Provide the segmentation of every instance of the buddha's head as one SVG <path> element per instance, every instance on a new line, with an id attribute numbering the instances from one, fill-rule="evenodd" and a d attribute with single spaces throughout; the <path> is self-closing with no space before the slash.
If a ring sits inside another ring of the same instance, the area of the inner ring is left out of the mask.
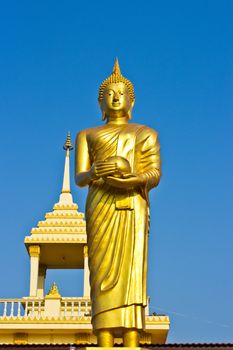
<path id="1" fill-rule="evenodd" d="M 131 118 L 132 111 L 134 104 L 135 98 L 134 93 L 134 89 L 132 83 L 127 79 L 122 76 L 117 58 L 112 73 L 106 80 L 101 83 L 99 90 L 99 95 L 98 99 L 102 113 L 102 119 L 111 118 L 119 118 L 127 116 L 129 120 Z"/>

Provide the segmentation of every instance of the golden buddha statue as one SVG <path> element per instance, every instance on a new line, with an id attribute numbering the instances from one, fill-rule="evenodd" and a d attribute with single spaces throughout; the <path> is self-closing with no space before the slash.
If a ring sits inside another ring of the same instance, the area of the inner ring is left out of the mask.
<path id="1" fill-rule="evenodd" d="M 76 153 L 75 176 L 77 185 L 82 187 L 88 185 L 89 189 L 86 205 L 86 215 L 92 310 L 92 323 L 94 332 L 97 336 L 98 345 L 104 347 L 112 347 L 114 343 L 114 337 L 122 337 L 124 346 L 135 347 L 139 345 L 140 332 L 144 328 L 145 308 L 147 304 L 147 262 L 149 219 L 149 206 L 148 193 L 150 189 L 158 185 L 160 177 L 160 148 L 156 131 L 143 125 L 129 123 L 135 99 L 133 86 L 131 82 L 122 76 L 117 59 L 112 74 L 102 82 L 99 91 L 99 102 L 105 124 L 101 126 L 84 130 L 77 135 L 76 144 Z"/>

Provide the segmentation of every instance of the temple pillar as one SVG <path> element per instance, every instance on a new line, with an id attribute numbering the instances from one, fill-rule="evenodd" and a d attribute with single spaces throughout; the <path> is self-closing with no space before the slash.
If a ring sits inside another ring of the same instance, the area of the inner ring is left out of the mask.
<path id="1" fill-rule="evenodd" d="M 86 244 L 84 247 L 84 289 L 83 296 L 86 297 L 90 298 L 90 288 L 89 275 L 90 275 L 88 263 L 88 247 Z"/>
<path id="2" fill-rule="evenodd" d="M 30 262 L 30 296 L 32 297 L 36 297 L 37 295 L 38 282 L 39 268 L 39 262 L 40 250 L 40 246 L 38 245 L 31 245 L 29 246 Z"/>
<path id="3" fill-rule="evenodd" d="M 150 298 L 148 295 L 147 300 L 147 306 L 145 308 L 145 316 L 149 316 L 150 312 L 149 307 L 150 302 Z"/>
<path id="4" fill-rule="evenodd" d="M 44 287 L 46 275 L 46 271 L 47 267 L 44 265 L 39 265 L 38 283 L 37 288 L 37 297 L 42 298 L 44 298 Z"/>

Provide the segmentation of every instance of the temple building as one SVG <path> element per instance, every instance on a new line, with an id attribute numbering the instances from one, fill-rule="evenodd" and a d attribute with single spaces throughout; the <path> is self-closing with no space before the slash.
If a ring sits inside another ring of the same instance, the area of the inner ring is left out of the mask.
<path id="1" fill-rule="evenodd" d="M 84 214 L 78 211 L 78 205 L 74 203 L 70 187 L 70 151 L 73 149 L 69 133 L 64 148 L 66 153 L 65 160 L 63 183 L 59 200 L 54 206 L 52 211 L 45 214 L 45 219 L 38 222 L 37 226 L 32 229 L 30 235 L 26 236 L 24 242 L 30 259 L 30 276 L 29 295 L 18 299 L 0 299 L 0 345 L 54 345 L 65 346 L 71 344 L 78 346 L 96 344 L 97 340 L 92 330 L 91 319 L 91 308 L 89 278 L 86 227 Z M 55 281 L 46 295 L 44 286 L 45 286 L 46 273 L 47 269 L 84 269 L 83 288 L 83 296 L 64 297 L 60 294 Z M 146 321 L 145 331 L 141 335 L 140 342 L 142 346 L 153 344 L 165 344 L 169 329 L 169 317 L 162 315 L 150 315 L 148 304 L 145 317 Z M 116 339 L 116 343 L 120 345 L 123 339 Z"/>

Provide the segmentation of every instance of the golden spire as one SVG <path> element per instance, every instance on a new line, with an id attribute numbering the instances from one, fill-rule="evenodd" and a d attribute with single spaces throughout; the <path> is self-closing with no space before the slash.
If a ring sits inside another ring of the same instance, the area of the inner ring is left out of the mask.
<path id="1" fill-rule="evenodd" d="M 73 148 L 71 139 L 70 134 L 70 132 L 68 132 L 67 138 L 63 148 L 66 152 L 65 162 L 64 171 L 63 182 L 62 189 L 59 201 L 60 204 L 73 204 L 73 201 L 70 189 L 70 152 Z"/>
<path id="2" fill-rule="evenodd" d="M 67 138 L 65 143 L 63 147 L 64 150 L 69 150 L 67 149 L 71 150 L 73 149 L 72 140 L 71 142 L 70 132 L 68 132 Z"/>
<path id="3" fill-rule="evenodd" d="M 115 62 L 113 69 L 112 74 L 101 83 L 99 90 L 99 94 L 98 98 L 99 102 L 103 99 L 104 91 L 107 86 L 112 83 L 117 83 L 121 82 L 125 84 L 128 90 L 130 98 L 132 102 L 135 100 L 134 89 L 133 85 L 130 80 L 126 79 L 121 73 L 121 72 L 118 59 L 117 56 Z"/>

